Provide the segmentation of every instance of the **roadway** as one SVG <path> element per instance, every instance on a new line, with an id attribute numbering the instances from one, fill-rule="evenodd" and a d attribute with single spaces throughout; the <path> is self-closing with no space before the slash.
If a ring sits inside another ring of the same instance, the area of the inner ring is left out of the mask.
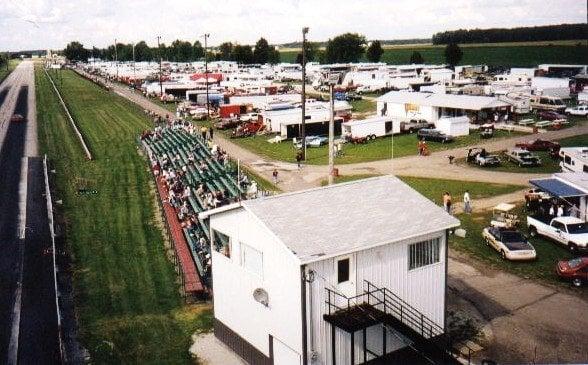
<path id="1" fill-rule="evenodd" d="M 22 62 L 0 86 L 0 296 L 0 363 L 13 364 L 50 364 L 59 363 L 59 349 L 55 294 L 53 280 L 51 246 L 41 157 L 38 156 L 34 71 L 33 62 Z M 26 122 L 10 122 L 10 117 L 15 113 L 24 115 Z"/>

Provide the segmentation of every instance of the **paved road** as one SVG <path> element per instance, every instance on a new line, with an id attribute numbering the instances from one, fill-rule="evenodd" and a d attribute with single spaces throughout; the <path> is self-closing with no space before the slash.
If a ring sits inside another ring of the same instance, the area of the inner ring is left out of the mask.
<path id="1" fill-rule="evenodd" d="M 36 111 L 33 66 L 32 62 L 22 62 L 3 83 L 0 88 L 0 182 L 0 363 L 38 364 L 55 363 L 58 350 L 57 322 L 50 257 L 45 254 L 50 245 L 41 160 L 37 155 Z M 27 120 L 23 123 L 10 123 L 12 113 L 22 114 Z"/>
<path id="2" fill-rule="evenodd" d="M 493 359 L 499 363 L 521 364 L 542 363 L 585 363 L 588 359 L 588 343 L 585 341 L 588 327 L 588 293 L 585 289 L 571 289 L 542 284 L 491 268 L 457 252 L 450 251 L 448 284 L 451 295 L 462 298 L 473 306 L 484 323 L 489 326 L 492 337 L 481 353 L 475 354 L 475 360 L 479 361 L 485 358 Z"/>

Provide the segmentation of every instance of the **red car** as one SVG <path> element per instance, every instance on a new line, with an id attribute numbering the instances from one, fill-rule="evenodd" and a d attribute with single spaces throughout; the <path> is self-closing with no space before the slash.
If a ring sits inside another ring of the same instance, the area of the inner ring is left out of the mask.
<path id="1" fill-rule="evenodd" d="M 565 279 L 570 280 L 574 286 L 579 287 L 583 284 L 588 282 L 588 257 L 579 257 L 566 261 L 559 261 L 557 265 L 556 271 L 559 277 Z"/>
<path id="2" fill-rule="evenodd" d="M 25 118 L 20 114 L 13 114 L 10 120 L 12 122 L 21 122 L 25 121 Z"/>
<path id="3" fill-rule="evenodd" d="M 514 146 L 524 149 L 528 151 L 541 151 L 560 150 L 560 144 L 556 142 L 549 141 L 547 140 L 538 139 L 526 142 L 518 143 Z"/>
<path id="4" fill-rule="evenodd" d="M 543 120 L 555 121 L 556 120 L 566 120 L 567 118 L 565 115 L 558 113 L 554 111 L 546 110 L 542 110 L 537 113 L 538 117 L 542 119 Z"/>

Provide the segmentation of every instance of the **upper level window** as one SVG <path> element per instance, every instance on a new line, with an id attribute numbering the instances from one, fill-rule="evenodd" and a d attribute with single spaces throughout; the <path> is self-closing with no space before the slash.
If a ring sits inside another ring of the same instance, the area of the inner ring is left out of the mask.
<path id="1" fill-rule="evenodd" d="M 224 255 L 229 258 L 231 257 L 231 242 L 230 237 L 221 232 L 213 229 L 212 231 L 213 235 L 213 248 L 218 252 Z"/>
<path id="2" fill-rule="evenodd" d="M 258 250 L 246 244 L 241 243 L 241 259 L 243 267 L 255 274 L 263 278 L 263 254 Z"/>
<path id="3" fill-rule="evenodd" d="M 415 243 L 409 245 L 409 270 L 410 270 L 429 265 L 436 263 L 440 261 L 440 241 L 438 237 L 434 239 Z"/>

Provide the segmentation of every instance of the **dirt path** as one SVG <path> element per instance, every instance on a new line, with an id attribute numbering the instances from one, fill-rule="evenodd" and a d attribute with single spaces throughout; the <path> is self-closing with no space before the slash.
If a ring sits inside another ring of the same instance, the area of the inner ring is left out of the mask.
<path id="1" fill-rule="evenodd" d="M 450 251 L 448 285 L 452 294 L 468 302 L 479 314 L 490 329 L 493 337 L 485 344 L 481 345 L 485 348 L 473 358 L 477 362 L 486 358 L 502 363 L 585 363 L 588 359 L 588 346 L 585 340 L 588 326 L 588 293 L 585 289 L 571 289 L 543 284 L 490 268 L 485 265 L 457 252 Z"/>

